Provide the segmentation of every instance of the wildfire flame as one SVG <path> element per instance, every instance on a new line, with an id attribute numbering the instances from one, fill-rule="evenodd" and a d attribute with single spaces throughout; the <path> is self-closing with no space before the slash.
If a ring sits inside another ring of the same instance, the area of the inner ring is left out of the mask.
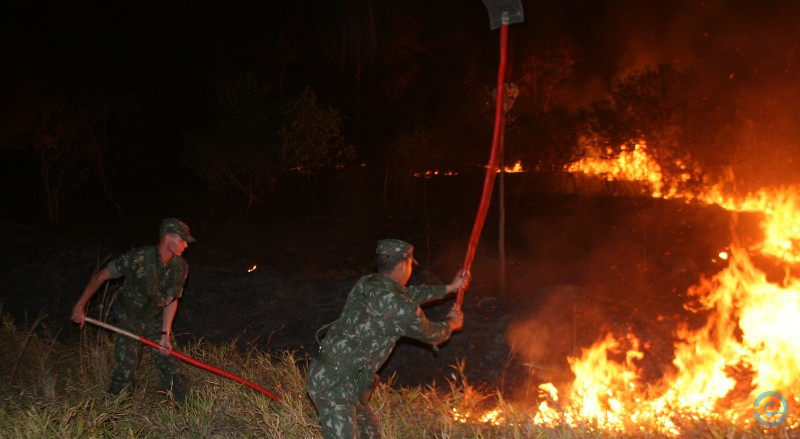
<path id="1" fill-rule="evenodd" d="M 503 168 L 503 172 L 506 173 L 522 173 L 527 171 L 523 168 L 523 166 L 521 160 L 517 160 L 514 165 L 510 167 L 508 166 L 504 166 Z M 500 172 L 499 169 L 498 172 Z"/>
<path id="2" fill-rule="evenodd" d="M 588 175 L 600 176 L 609 181 L 632 181 L 643 182 L 649 185 L 651 192 L 651 196 L 658 198 L 673 198 L 679 194 L 679 182 L 685 182 L 692 178 L 686 164 L 679 161 L 676 164 L 677 168 L 682 170 L 678 177 L 677 181 L 665 180 L 660 165 L 648 154 L 646 144 L 643 140 L 634 144 L 631 150 L 628 145 L 622 145 L 616 157 L 607 157 L 614 152 L 608 148 L 603 154 L 594 148 L 587 148 L 587 155 L 579 160 L 568 165 L 566 171 L 572 173 L 582 173 Z"/>
<path id="3" fill-rule="evenodd" d="M 249 273 L 253 272 L 257 269 L 257 265 L 254 265 L 246 271 Z"/>
<path id="4" fill-rule="evenodd" d="M 414 172 L 412 176 L 419 178 L 419 177 L 426 178 L 432 178 L 436 176 L 457 176 L 459 172 L 450 170 L 449 171 L 429 170 L 418 172 Z M 507 173 L 522 173 L 527 171 L 523 166 L 521 160 L 517 160 L 513 166 L 504 166 L 502 170 L 499 167 L 497 170 L 498 173 L 502 172 Z"/>
<path id="5" fill-rule="evenodd" d="M 445 171 L 431 170 L 427 170 L 422 172 L 416 172 L 412 175 L 415 177 L 432 178 L 434 176 L 454 176 L 458 175 L 458 171 Z"/>
<path id="6" fill-rule="evenodd" d="M 681 423 L 687 420 L 702 421 L 723 420 L 744 427 L 756 426 L 754 402 L 765 390 L 778 392 L 794 404 L 800 403 L 800 342 L 796 330 L 800 315 L 800 278 L 793 277 L 789 268 L 782 283 L 769 282 L 765 273 L 752 262 L 750 254 L 757 253 L 789 266 L 800 262 L 800 188 L 794 187 L 761 190 L 742 196 L 725 192 L 723 183 L 692 192 L 681 190 L 682 184 L 692 177 L 688 171 L 668 180 L 644 144 L 640 142 L 614 156 L 593 155 L 574 162 L 566 168 L 567 172 L 599 176 L 612 180 L 635 181 L 645 185 L 653 197 L 677 199 L 716 205 L 732 212 L 756 212 L 762 216 L 763 240 L 747 249 L 737 242 L 717 255 L 728 264 L 711 278 L 699 280 L 687 293 L 708 316 L 704 325 L 696 330 L 685 325 L 676 329 L 673 364 L 675 371 L 667 374 L 655 383 L 644 383 L 636 362 L 644 357 L 639 338 L 634 334 L 609 334 L 568 361 L 575 378 L 559 399 L 559 391 L 551 382 L 539 385 L 541 403 L 530 418 L 539 426 L 579 426 L 594 425 L 597 429 L 615 432 L 629 432 L 641 429 L 646 425 L 664 434 L 679 435 L 683 432 Z M 783 426 L 792 429 L 800 427 L 798 416 L 790 413 Z M 462 420 L 481 420 L 483 416 L 460 413 Z M 493 409 L 490 420 L 503 420 L 502 413 Z M 678 162 L 675 169 L 687 169 Z"/>

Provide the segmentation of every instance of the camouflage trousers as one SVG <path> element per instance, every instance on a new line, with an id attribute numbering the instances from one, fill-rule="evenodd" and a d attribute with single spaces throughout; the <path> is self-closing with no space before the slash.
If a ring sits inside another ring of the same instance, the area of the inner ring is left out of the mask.
<path id="1" fill-rule="evenodd" d="M 115 340 L 115 346 L 114 350 L 116 363 L 116 368 L 112 374 L 111 381 L 108 392 L 115 395 L 120 393 L 126 387 L 134 388 L 137 382 L 137 370 L 141 361 L 142 351 L 144 347 L 139 341 L 117 334 Z M 188 394 L 188 383 L 180 368 L 180 360 L 174 357 L 162 355 L 158 350 L 148 347 L 152 358 L 160 372 L 162 385 L 166 389 L 171 390 L 174 400 L 180 403 L 185 402 Z M 162 324 L 160 317 L 157 321 L 133 325 L 120 325 L 146 338 L 156 342 L 160 341 Z"/>
<path id="2" fill-rule="evenodd" d="M 381 438 L 380 428 L 376 417 L 369 405 L 359 402 L 354 379 L 348 376 L 343 376 L 321 364 L 313 358 L 309 366 L 306 383 L 308 393 L 317 409 L 322 429 L 323 437 L 327 439 L 370 439 Z"/>

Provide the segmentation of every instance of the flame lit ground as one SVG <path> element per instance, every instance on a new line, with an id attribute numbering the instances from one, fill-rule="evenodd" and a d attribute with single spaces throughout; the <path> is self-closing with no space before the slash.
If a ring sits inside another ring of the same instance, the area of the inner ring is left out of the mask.
<path id="1" fill-rule="evenodd" d="M 686 312 L 687 289 L 701 278 L 721 270 L 727 262 L 717 256 L 731 243 L 730 214 L 722 209 L 635 196 L 626 184 L 608 184 L 606 194 L 580 195 L 549 192 L 538 175 L 530 174 L 509 179 L 507 205 L 508 286 L 504 295 L 497 290 L 496 212 L 491 211 L 473 271 L 474 280 L 465 302 L 466 328 L 436 355 L 412 342 L 402 342 L 381 374 L 386 379 L 396 373 L 396 386 L 440 383 L 453 377 L 456 360 L 465 360 L 467 380 L 488 389 L 500 388 L 508 399 L 534 406 L 538 404 L 536 385 L 546 382 L 565 383 L 574 379 L 566 359 L 610 333 L 638 335 L 645 358 L 639 363 L 645 380 L 656 380 L 672 368 L 675 328 L 683 321 L 696 328 L 705 317 Z M 199 241 L 186 252 L 192 271 L 176 325 L 179 338 L 201 337 L 222 343 L 233 339 L 273 351 L 291 349 L 310 352 L 315 328 L 336 318 L 351 284 L 371 268 L 371 253 L 375 240 L 388 236 L 404 238 L 416 243 L 420 269 L 411 282 L 446 281 L 460 267 L 477 200 L 479 180 L 461 176 L 427 181 L 425 207 L 385 213 L 373 192 L 354 196 L 342 188 L 353 188 L 353 181 L 340 181 L 327 193 L 315 194 L 312 203 L 288 202 L 280 209 L 244 217 L 220 212 L 225 210 L 191 199 L 180 209 Z M 39 229 L 8 222 L 3 224 L 0 270 L 3 274 L 3 311 L 12 314 L 21 326 L 33 320 L 40 311 L 48 312 L 50 327 L 61 327 L 67 322 L 69 310 L 98 259 L 103 260 L 128 245 L 113 216 L 101 212 L 68 225 L 58 235 L 46 234 Z M 163 200 L 133 200 L 142 216 L 130 217 L 131 243 L 141 246 L 153 240 L 152 228 L 167 206 Z M 748 240 L 758 235 L 756 216 L 740 213 L 736 233 Z M 756 259 L 761 269 L 778 279 L 784 275 L 784 269 Z M 450 302 L 427 308 L 431 318 L 442 318 Z M 68 325 L 60 335 L 72 337 L 78 331 Z"/>

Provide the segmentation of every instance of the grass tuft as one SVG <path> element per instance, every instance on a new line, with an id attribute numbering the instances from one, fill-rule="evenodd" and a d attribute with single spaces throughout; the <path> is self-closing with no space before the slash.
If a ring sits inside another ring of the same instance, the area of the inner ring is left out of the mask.
<path id="1" fill-rule="evenodd" d="M 277 394 L 282 400 L 277 402 L 243 385 L 188 365 L 183 367 L 193 386 L 188 401 L 181 405 L 174 403 L 168 392 L 160 388 L 157 373 L 146 352 L 142 361 L 139 386 L 132 392 L 113 397 L 105 392 L 113 367 L 113 338 L 108 332 L 86 327 L 80 341 L 73 344 L 62 344 L 37 323 L 27 332 L 17 329 L 9 317 L 3 317 L 0 335 L 0 437 L 53 438 L 226 437 L 320 438 L 321 431 L 314 408 L 305 391 L 305 366 L 308 359 L 290 351 L 272 355 L 251 349 L 240 350 L 235 343 L 214 344 L 199 340 L 181 347 L 183 353 L 243 377 Z M 382 424 L 385 438 L 555 438 L 663 437 L 648 425 L 635 426 L 636 433 L 625 435 L 600 431 L 588 422 L 574 428 L 564 424 L 546 428 L 533 423 L 529 412 L 517 410 L 498 393 L 476 388 L 468 383 L 461 363 L 454 366 L 456 372 L 444 388 L 435 387 L 394 388 L 391 380 L 378 386 L 373 395 L 371 404 Z M 725 423 L 698 423 L 684 432 L 686 436 L 722 438 L 758 437 L 790 437 L 796 433 L 780 428 L 768 430 L 747 430 Z M 502 421 L 497 425 L 473 417 L 458 419 L 453 414 L 482 413 L 490 408 L 502 409 Z"/>

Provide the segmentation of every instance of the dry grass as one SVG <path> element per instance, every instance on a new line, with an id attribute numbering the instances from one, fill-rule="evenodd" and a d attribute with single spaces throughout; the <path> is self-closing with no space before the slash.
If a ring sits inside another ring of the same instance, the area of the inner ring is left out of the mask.
<path id="1" fill-rule="evenodd" d="M 146 357 L 142 363 L 140 384 L 133 393 L 111 398 L 105 391 L 113 366 L 111 334 L 90 328 L 85 329 L 80 343 L 65 346 L 40 327 L 20 332 L 6 316 L 0 331 L 0 437 L 38 438 L 201 437 L 223 438 L 230 437 L 308 438 L 321 437 L 316 414 L 304 388 L 304 359 L 289 351 L 275 356 L 252 350 L 243 352 L 234 345 L 217 345 L 201 342 L 182 347 L 182 352 L 248 379 L 281 396 L 280 403 L 237 383 L 187 365 L 185 369 L 194 386 L 188 402 L 177 406 L 161 388 L 152 363 Z M 553 428 L 543 428 L 532 423 L 528 414 L 515 412 L 500 395 L 477 391 L 465 383 L 462 373 L 461 379 L 451 382 L 448 388 L 394 388 L 389 384 L 382 384 L 373 395 L 372 405 L 381 421 L 385 438 L 462 438 L 617 437 L 622 435 L 600 432 L 588 425 L 578 428 L 563 425 Z M 744 431 L 732 425 L 704 424 L 685 432 L 687 436 L 725 438 L 746 437 L 790 437 L 790 432 L 781 429 Z M 501 426 L 477 422 L 462 423 L 453 419 L 452 410 L 474 410 L 486 404 L 504 408 L 506 422 Z M 660 437 L 645 427 L 636 437 Z"/>

